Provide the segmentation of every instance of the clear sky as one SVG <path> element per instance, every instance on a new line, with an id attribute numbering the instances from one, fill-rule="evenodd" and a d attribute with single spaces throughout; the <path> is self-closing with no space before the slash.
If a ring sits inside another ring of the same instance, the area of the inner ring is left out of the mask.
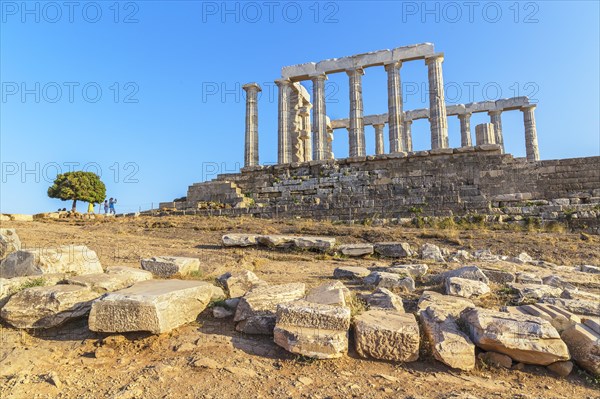
<path id="1" fill-rule="evenodd" d="M 47 198 L 46 191 L 58 171 L 79 170 L 97 171 L 106 183 L 108 196 L 118 198 L 117 212 L 130 212 L 186 195 L 187 185 L 238 170 L 243 161 L 245 99 L 241 87 L 244 83 L 256 81 L 264 88 L 259 101 L 260 163 L 274 163 L 277 158 L 277 97 L 274 82 L 283 66 L 426 42 L 434 43 L 436 51 L 446 53 L 443 67 L 447 104 L 463 103 L 524 95 L 539 103 L 536 113 L 541 159 L 593 156 L 600 155 L 599 96 L 599 2 L 568 1 L 508 2 L 290 1 L 245 2 L 159 1 L 27 1 L 0 1 L 1 5 L 0 46 L 1 113 L 0 117 L 2 178 L 0 194 L 0 211 L 7 213 L 33 213 L 69 207 L 67 203 Z M 405 110 L 428 107 L 426 66 L 423 61 L 406 62 L 401 69 Z M 368 68 L 363 78 L 364 114 L 387 113 L 386 77 L 383 68 Z M 347 75 L 331 75 L 327 85 L 327 114 L 333 119 L 349 116 Z M 517 156 L 525 156 L 522 113 L 515 111 L 502 115 L 507 151 Z M 413 124 L 414 149 L 429 148 L 429 122 L 418 121 Z M 336 157 L 348 156 L 348 139 L 342 131 L 336 131 L 334 150 Z M 450 146 L 460 146 L 458 118 L 449 117 Z M 366 127 L 367 153 L 374 153 L 373 127 Z M 489 119 L 480 113 L 472 118 L 472 127 Z"/>

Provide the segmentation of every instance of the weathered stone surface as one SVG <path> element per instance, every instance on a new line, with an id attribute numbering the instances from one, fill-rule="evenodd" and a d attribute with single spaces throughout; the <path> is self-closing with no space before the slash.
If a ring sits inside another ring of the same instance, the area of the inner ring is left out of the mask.
<path id="1" fill-rule="evenodd" d="M 595 300 L 572 299 L 554 298 L 548 298 L 543 298 L 543 302 L 546 303 L 552 304 L 565 309 L 571 312 L 578 314 L 594 316 L 600 316 L 600 303 Z"/>
<path id="2" fill-rule="evenodd" d="M 374 248 L 373 244 L 366 243 L 364 244 L 348 244 L 340 245 L 339 250 L 343 255 L 348 256 L 360 256 L 369 255 L 374 253 Z"/>
<path id="3" fill-rule="evenodd" d="M 471 260 L 473 258 L 471 254 L 467 251 L 463 250 L 459 250 L 451 256 L 450 261 L 455 262 L 463 262 Z"/>
<path id="4" fill-rule="evenodd" d="M 571 372 L 573 368 L 573 363 L 570 361 L 565 361 L 563 362 L 559 362 L 553 363 L 547 366 L 547 369 L 555 374 L 559 376 L 564 377 L 568 376 Z"/>
<path id="5" fill-rule="evenodd" d="M 381 256 L 385 257 L 396 258 L 401 258 L 410 257 L 414 256 L 414 252 L 411 247 L 409 243 L 391 242 L 380 242 L 374 244 L 374 251 Z"/>
<path id="6" fill-rule="evenodd" d="M 421 248 L 421 259 L 430 260 L 437 262 L 446 262 L 439 247 L 429 243 L 425 243 Z"/>
<path id="7" fill-rule="evenodd" d="M 512 257 L 508 258 L 508 261 L 519 264 L 527 264 L 533 262 L 533 258 L 525 252 L 523 252 L 516 256 L 517 257 Z"/>
<path id="8" fill-rule="evenodd" d="M 106 273 L 92 274 L 70 277 L 65 280 L 67 284 L 77 285 L 86 287 L 95 292 L 102 293 L 114 291 L 128 287 L 138 282 L 152 279 L 152 273 L 142 270 L 126 267 L 114 267 L 109 269 L 112 273 Z M 120 268 L 115 271 L 114 268 Z"/>
<path id="9" fill-rule="evenodd" d="M 93 300 L 100 296 L 86 287 L 69 285 L 56 285 L 49 287 L 36 287 L 28 288 L 13 295 L 4 306 L 0 313 L 1 317 L 15 327 L 20 328 L 48 328 L 57 326 L 68 320 L 84 316 L 89 312 Z"/>
<path id="10" fill-rule="evenodd" d="M 108 332 L 146 331 L 156 334 L 163 333 L 195 320 L 209 303 L 213 294 L 213 285 L 206 282 L 191 280 L 151 280 L 138 283 L 131 287 L 107 294 L 93 303 L 89 318 L 89 327 L 91 331 Z"/>
<path id="11" fill-rule="evenodd" d="M 511 314 L 489 310 L 475 308 L 464 311 L 461 315 L 461 319 L 468 324 L 470 337 L 477 346 L 487 351 L 492 351 L 508 355 L 515 361 L 530 364 L 547 365 L 559 361 L 570 360 L 569 351 L 556 330 L 549 322 L 539 317 Z"/>
<path id="12" fill-rule="evenodd" d="M 498 261 L 500 259 L 498 255 L 492 254 L 490 250 L 488 249 L 484 249 L 486 250 L 478 250 L 473 253 L 473 257 L 478 260 L 492 262 Z"/>
<path id="13" fill-rule="evenodd" d="M 582 368 L 595 375 L 600 375 L 600 334 L 595 333 L 592 329 L 582 324 L 577 324 L 561 333 L 561 337 L 568 347 L 574 361 Z"/>
<path id="14" fill-rule="evenodd" d="M 213 317 L 218 318 L 226 318 L 231 317 L 234 315 L 234 311 L 231 310 L 224 307 L 218 306 L 216 306 L 212 308 Z"/>
<path id="15" fill-rule="evenodd" d="M 421 311 L 425 310 L 430 307 L 434 309 L 441 314 L 446 315 L 450 315 L 454 317 L 459 317 L 462 311 L 468 308 L 475 307 L 474 303 L 467 299 L 459 297 L 445 295 L 432 291 L 424 291 L 418 302 L 418 310 Z"/>
<path id="16" fill-rule="evenodd" d="M 465 266 L 460 268 L 448 271 L 435 275 L 431 277 L 431 283 L 444 283 L 448 278 L 455 277 L 477 281 L 481 282 L 485 284 L 489 284 L 489 280 L 483 272 L 476 266 Z"/>
<path id="17" fill-rule="evenodd" d="M 69 245 L 55 248 L 47 248 L 22 250 L 12 253 L 0 263 L 0 277 L 9 278 L 36 275 L 59 273 L 68 273 L 76 275 L 104 273 L 99 260 L 95 252 L 85 246 Z"/>
<path id="18" fill-rule="evenodd" d="M 257 237 L 259 244 L 271 247 L 286 248 L 290 248 L 294 246 L 294 236 L 280 235 L 261 235 Z"/>
<path id="19" fill-rule="evenodd" d="M 415 283 L 412 277 L 399 275 L 400 274 L 381 272 L 373 272 L 362 280 L 367 286 L 375 286 L 379 288 L 386 288 L 392 291 L 403 292 L 411 292 L 415 290 Z"/>
<path id="20" fill-rule="evenodd" d="M 304 236 L 300 237 L 295 237 L 293 241 L 295 247 L 301 249 L 322 251 L 326 251 L 332 249 L 335 245 L 337 239 L 330 237 L 315 237 Z"/>
<path id="21" fill-rule="evenodd" d="M 445 288 L 446 286 L 446 293 L 449 295 L 453 295 L 467 298 L 483 296 L 490 293 L 490 289 L 488 285 L 479 281 L 472 280 L 456 277 L 451 277 L 446 280 Z"/>
<path id="22" fill-rule="evenodd" d="M 256 276 L 253 272 L 246 270 L 241 271 L 227 272 L 219 277 L 218 280 L 228 291 L 230 298 L 236 298 L 245 295 L 248 291 L 257 286 L 266 285 L 267 283 Z"/>
<path id="23" fill-rule="evenodd" d="M 21 250 L 21 243 L 15 229 L 0 228 L 0 259 L 3 259 L 10 254 L 17 251 Z"/>
<path id="24" fill-rule="evenodd" d="M 53 286 L 69 277 L 66 273 L 57 273 L 55 274 L 46 274 L 42 276 L 33 276 L 17 277 L 9 279 L 0 278 L 0 308 L 5 304 L 12 295 L 26 288 L 30 288 L 36 286 Z"/>
<path id="25" fill-rule="evenodd" d="M 394 310 L 403 314 L 405 311 L 402 300 L 400 297 L 389 290 L 385 288 L 378 288 L 371 294 L 363 296 L 363 298 L 369 307 L 369 309 L 383 309 Z"/>
<path id="26" fill-rule="evenodd" d="M 578 316 L 565 310 L 554 307 L 556 306 L 540 303 L 520 306 L 516 309 L 524 314 L 540 317 L 548 321 L 556 328 L 559 333 L 569 328 L 575 324 L 581 322 L 581 318 Z"/>
<path id="27" fill-rule="evenodd" d="M 301 300 L 277 305 L 276 324 L 273 332 L 275 343 L 290 352 L 313 358 L 324 359 L 340 357 L 348 351 L 348 330 L 350 326 L 350 309 L 343 307 L 318 304 Z"/>
<path id="28" fill-rule="evenodd" d="M 551 275 L 543 278 L 542 280 L 542 284 L 563 289 L 576 289 L 576 286 L 564 280 L 560 276 L 556 275 Z"/>
<path id="29" fill-rule="evenodd" d="M 510 283 L 509 287 L 517 291 L 519 295 L 520 301 L 533 300 L 541 300 L 547 298 L 561 297 L 562 289 L 550 286 L 544 285 L 532 284 L 528 284 Z"/>
<path id="30" fill-rule="evenodd" d="M 257 239 L 258 235 L 252 234 L 244 234 L 231 233 L 222 236 L 222 242 L 225 247 L 234 247 L 241 246 L 239 247 L 253 246 L 258 244 Z"/>
<path id="31" fill-rule="evenodd" d="M 594 274 L 600 274 L 600 267 L 596 266 L 588 265 L 581 265 L 580 268 L 581 272 L 589 273 Z"/>
<path id="32" fill-rule="evenodd" d="M 510 283 L 515 281 L 515 274 L 510 272 L 494 269 L 481 269 L 484 275 L 492 282 L 499 284 L 503 284 Z"/>
<path id="33" fill-rule="evenodd" d="M 272 334 L 275 323 L 277 305 L 297 300 L 304 297 L 305 293 L 305 284 L 301 283 L 292 283 L 283 285 L 263 286 L 255 287 L 241 298 L 236 310 L 234 320 L 236 323 L 236 330 L 250 334 Z"/>
<path id="34" fill-rule="evenodd" d="M 334 270 L 333 277 L 337 279 L 359 279 L 367 276 L 370 274 L 370 270 L 366 268 L 362 267 L 346 266 L 341 266 L 343 267 L 338 267 Z"/>
<path id="35" fill-rule="evenodd" d="M 390 273 L 405 274 L 410 276 L 414 278 L 419 278 L 425 275 L 428 270 L 428 266 L 425 264 L 409 264 L 405 265 L 395 264 L 389 268 L 385 270 Z"/>
<path id="36" fill-rule="evenodd" d="M 168 278 L 177 275 L 186 275 L 199 270 L 200 262 L 198 258 L 164 256 L 141 259 L 141 265 L 142 269 L 149 271 L 154 275 L 163 278 Z"/>
<path id="37" fill-rule="evenodd" d="M 351 294 L 349 289 L 340 281 L 332 281 L 334 282 L 329 282 L 316 287 L 310 290 L 306 296 L 305 300 L 312 303 L 336 306 L 347 306 L 351 301 Z"/>
<path id="38" fill-rule="evenodd" d="M 512 359 L 508 356 L 500 353 L 494 352 L 483 352 L 478 355 L 479 359 L 485 364 L 492 367 L 510 369 L 512 365 Z"/>
<path id="39" fill-rule="evenodd" d="M 443 302 L 437 302 L 429 306 L 421 309 L 419 313 L 424 335 L 429 341 L 434 358 L 452 368 L 463 370 L 472 370 L 475 366 L 475 346 L 466 334 L 461 331 L 456 321 L 454 314 L 461 311 L 459 302 L 449 306 Z M 437 296 L 431 295 L 420 301 L 419 308 Z M 446 296 L 438 294 L 441 298 Z"/>
<path id="40" fill-rule="evenodd" d="M 532 273 L 518 272 L 520 273 L 516 273 L 515 279 L 517 283 L 524 284 L 536 284 L 541 285 L 542 283 L 542 279 L 538 276 Z"/>
<path id="41" fill-rule="evenodd" d="M 377 359 L 395 361 L 410 362 L 418 359 L 420 338 L 419 327 L 414 315 L 379 309 L 362 313 L 354 318 L 354 336 L 357 353 L 361 356 L 367 358 L 371 357 Z"/>

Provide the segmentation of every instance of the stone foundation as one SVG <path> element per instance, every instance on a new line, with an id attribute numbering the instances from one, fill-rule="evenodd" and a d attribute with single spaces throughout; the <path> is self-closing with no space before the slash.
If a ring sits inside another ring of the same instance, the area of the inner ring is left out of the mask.
<path id="1" fill-rule="evenodd" d="M 520 221 L 533 217 L 542 222 L 568 220 L 575 226 L 596 230 L 600 225 L 600 157 L 579 158 L 531 162 L 502 153 L 500 145 L 478 146 L 373 156 L 243 168 L 241 173 L 220 175 L 211 182 L 197 183 L 190 187 L 185 201 L 161 203 L 161 210 L 169 210 L 187 214 L 236 216 L 245 215 L 269 218 L 293 218 L 322 219 L 336 221 L 361 221 L 402 222 L 417 217 L 442 217 L 478 215 L 490 215 L 501 221 Z M 201 209 L 208 200 L 222 204 L 220 209 Z"/>

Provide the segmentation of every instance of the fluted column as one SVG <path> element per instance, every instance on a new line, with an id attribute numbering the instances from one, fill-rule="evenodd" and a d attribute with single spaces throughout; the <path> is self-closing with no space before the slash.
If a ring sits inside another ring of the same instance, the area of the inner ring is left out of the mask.
<path id="1" fill-rule="evenodd" d="M 373 126 L 375 130 L 375 151 L 376 155 L 384 154 L 384 128 L 385 124 L 374 124 Z"/>
<path id="2" fill-rule="evenodd" d="M 403 130 L 404 146 L 403 150 L 406 152 L 411 152 L 413 151 L 412 140 L 412 129 L 411 131 L 413 121 L 411 120 L 406 120 L 406 118 L 403 122 Z"/>
<path id="3" fill-rule="evenodd" d="M 364 72 L 362 68 L 353 68 L 346 71 L 349 77 L 350 110 L 349 125 L 349 130 L 350 134 L 349 141 L 349 157 L 365 156 L 365 136 L 363 120 L 362 80 L 362 76 Z"/>
<path id="4" fill-rule="evenodd" d="M 311 77 L 313 84 L 313 108 L 312 131 L 312 140 L 313 160 L 320 160 L 327 159 L 326 152 L 326 143 L 327 127 L 326 116 L 325 93 L 325 81 L 327 78 L 325 74 L 320 74 Z"/>
<path id="5" fill-rule="evenodd" d="M 258 94 L 261 90 L 261 87 L 256 83 L 250 83 L 242 86 L 246 93 L 246 107 L 245 130 L 245 148 L 244 165 L 245 167 L 258 165 L 259 161 L 258 146 L 258 107 L 257 103 L 258 99 Z"/>
<path id="6" fill-rule="evenodd" d="M 310 110 L 313 106 L 309 103 L 300 109 L 300 114 L 302 118 L 302 131 L 301 138 L 303 142 L 304 146 L 304 161 L 306 162 L 312 160 L 312 148 L 311 133 Z"/>
<path id="7" fill-rule="evenodd" d="M 537 134 L 535 118 L 534 111 L 537 105 L 529 105 L 521 108 L 524 118 L 525 135 L 526 151 L 526 156 L 528 161 L 539 161 L 539 152 Z"/>
<path id="8" fill-rule="evenodd" d="M 428 67 L 429 93 L 430 111 L 431 145 L 432 149 L 443 148 L 448 148 L 448 133 L 446 107 L 445 105 L 442 66 L 444 58 L 442 53 L 425 58 L 425 62 Z"/>
<path id="9" fill-rule="evenodd" d="M 476 144 L 478 145 L 491 144 L 495 144 L 495 138 L 494 125 L 491 123 L 484 123 L 482 124 L 476 125 Z"/>
<path id="10" fill-rule="evenodd" d="M 403 126 L 402 122 L 403 118 L 403 111 L 402 94 L 400 73 L 400 69 L 402 65 L 402 61 L 399 61 L 384 65 L 387 73 L 388 99 L 388 122 L 390 149 L 390 153 L 394 153 L 402 151 L 404 147 L 402 129 L 403 131 Z"/>
<path id="11" fill-rule="evenodd" d="M 292 82 L 288 79 L 277 79 L 275 82 L 279 89 L 278 100 L 278 163 L 281 164 L 291 162 L 291 152 L 290 127 L 290 110 L 291 106 L 290 102 L 291 88 Z"/>
<path id="12" fill-rule="evenodd" d="M 502 151 L 504 154 L 504 147 L 502 129 L 502 125 L 501 118 L 502 110 L 497 110 L 493 111 L 489 111 L 488 114 L 490 117 L 490 122 L 494 125 L 495 139 L 496 144 L 501 145 Z"/>
<path id="13" fill-rule="evenodd" d="M 471 113 L 466 113 L 464 114 L 459 114 L 458 117 L 460 122 L 461 140 L 461 146 L 464 147 L 472 146 L 472 141 L 470 123 Z"/>

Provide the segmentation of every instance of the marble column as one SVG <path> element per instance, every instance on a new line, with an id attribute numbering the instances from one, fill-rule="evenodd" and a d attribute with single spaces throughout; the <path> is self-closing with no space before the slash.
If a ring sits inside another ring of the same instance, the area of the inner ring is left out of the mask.
<path id="1" fill-rule="evenodd" d="M 402 94 L 400 73 L 400 69 L 402 65 L 402 61 L 398 61 L 385 65 L 384 67 L 387 73 L 388 99 L 388 122 L 390 149 L 390 153 L 394 153 L 402 151 L 404 146 L 402 141 L 403 137 L 402 131 L 403 127 L 403 111 Z"/>
<path id="2" fill-rule="evenodd" d="M 404 146 L 403 150 L 406 152 L 411 152 L 413 151 L 412 140 L 412 132 L 411 130 L 413 121 L 411 120 L 406 120 L 406 118 L 403 122 L 403 128 Z"/>
<path id="3" fill-rule="evenodd" d="M 495 137 L 495 143 L 501 145 L 502 153 L 504 153 L 504 145 L 503 140 L 502 127 L 501 116 L 502 110 L 496 110 L 494 111 L 489 111 L 488 114 L 490 117 L 490 122 L 494 125 Z"/>
<path id="4" fill-rule="evenodd" d="M 325 74 L 321 74 L 310 77 L 313 83 L 313 103 L 312 136 L 312 140 L 313 160 L 320 160 L 327 159 L 326 152 L 326 142 L 327 128 L 326 115 L 325 92 L 325 81 L 327 78 Z"/>
<path id="5" fill-rule="evenodd" d="M 302 129 L 301 138 L 303 142 L 304 146 L 304 161 L 307 162 L 312 160 L 312 151 L 311 132 L 310 111 L 313 106 L 309 103 L 300 109 L 300 113 L 302 120 Z"/>
<path id="6" fill-rule="evenodd" d="M 365 156 L 365 137 L 363 115 L 362 84 L 362 76 L 364 72 L 362 68 L 353 68 L 346 71 L 349 77 L 350 112 L 349 123 L 349 130 L 350 134 L 349 141 L 349 157 Z"/>
<path id="7" fill-rule="evenodd" d="M 292 153 L 291 149 L 290 124 L 290 110 L 291 106 L 290 101 L 292 82 L 288 79 L 277 79 L 275 82 L 279 89 L 278 100 L 278 163 L 281 164 L 291 162 L 291 157 Z"/>
<path id="8" fill-rule="evenodd" d="M 458 117 L 460 122 L 461 142 L 461 146 L 464 147 L 472 146 L 472 141 L 470 123 L 471 113 L 465 113 L 463 114 L 459 114 Z"/>
<path id="9" fill-rule="evenodd" d="M 526 157 L 528 161 L 539 161 L 539 152 L 537 134 L 535 118 L 534 111 L 537 106 L 532 104 L 521 108 L 524 118 L 525 135 L 526 151 Z"/>
<path id="10" fill-rule="evenodd" d="M 375 130 L 375 151 L 376 155 L 384 154 L 385 150 L 384 149 L 384 128 L 385 124 L 374 124 L 373 126 Z"/>
<path id="11" fill-rule="evenodd" d="M 256 83 L 250 83 L 242 86 L 246 93 L 246 107 L 245 130 L 245 144 L 244 165 L 245 167 L 258 165 L 259 161 L 258 146 L 258 93 L 262 91 L 260 86 Z"/>
<path id="12" fill-rule="evenodd" d="M 428 67 L 429 93 L 430 112 L 431 144 L 431 149 L 448 148 L 448 135 L 447 118 L 444 94 L 444 87 L 442 69 L 442 63 L 444 59 L 443 54 L 439 53 L 426 58 L 425 62 Z"/>
<path id="13" fill-rule="evenodd" d="M 495 138 L 494 125 L 491 123 L 485 123 L 476 125 L 476 145 L 491 144 L 495 144 Z"/>

